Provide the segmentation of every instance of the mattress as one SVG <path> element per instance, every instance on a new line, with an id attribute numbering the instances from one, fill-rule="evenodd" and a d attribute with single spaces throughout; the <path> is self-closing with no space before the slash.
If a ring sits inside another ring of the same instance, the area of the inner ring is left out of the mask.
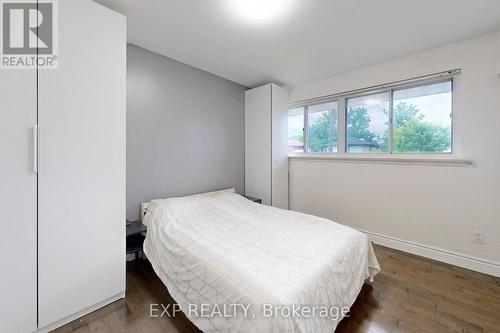
<path id="1" fill-rule="evenodd" d="M 152 201 L 144 220 L 148 230 L 144 245 L 144 251 L 154 269 L 184 313 L 200 330 L 208 332 L 333 332 L 357 297 L 366 279 L 373 279 L 380 269 L 371 244 L 366 235 L 353 229 L 326 219 L 258 204 L 248 200 L 230 190 Z"/>

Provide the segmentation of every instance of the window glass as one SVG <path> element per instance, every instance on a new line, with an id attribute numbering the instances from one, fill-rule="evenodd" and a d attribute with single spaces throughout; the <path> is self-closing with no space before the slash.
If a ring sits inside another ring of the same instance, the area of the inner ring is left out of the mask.
<path id="1" fill-rule="evenodd" d="M 308 106 L 307 111 L 307 152 L 337 152 L 338 138 L 338 102 L 334 101 L 334 102 L 325 103 Z"/>
<path id="2" fill-rule="evenodd" d="M 385 153 L 452 153 L 452 114 L 453 102 L 452 79 L 417 85 L 404 85 L 396 86 L 384 92 L 348 97 L 341 96 L 332 101 L 290 109 L 288 116 L 288 140 L 290 152 L 325 153 L 337 152 L 360 153 L 378 152 Z M 339 127 L 345 135 L 340 141 L 345 142 L 345 147 L 338 147 L 339 135 Z M 339 105 L 344 106 L 345 101 L 345 113 L 339 114 Z"/>
<path id="3" fill-rule="evenodd" d="M 351 98 L 347 99 L 346 126 L 346 144 L 347 152 L 355 153 L 376 152 L 388 152 L 389 109 L 389 92 Z"/>
<path id="4" fill-rule="evenodd" d="M 393 152 L 398 153 L 450 153 L 452 139 L 451 135 L 452 115 L 452 84 L 450 80 L 445 82 L 405 89 L 393 91 Z"/>
<path id="5" fill-rule="evenodd" d="M 289 152 L 304 152 L 304 107 L 300 107 L 298 108 L 289 109 L 288 114 L 288 144 Z"/>

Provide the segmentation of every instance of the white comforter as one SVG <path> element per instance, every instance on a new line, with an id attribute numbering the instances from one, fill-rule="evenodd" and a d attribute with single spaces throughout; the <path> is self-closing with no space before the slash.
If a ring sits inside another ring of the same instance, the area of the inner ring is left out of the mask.
<path id="1" fill-rule="evenodd" d="M 365 234 L 326 219 L 258 204 L 228 190 L 179 198 L 152 201 L 145 219 L 148 231 L 144 246 L 144 250 L 154 269 L 189 319 L 200 329 L 207 332 L 333 332 L 342 317 L 342 308 L 352 306 L 366 278 L 371 280 L 380 269 L 371 244 Z"/>

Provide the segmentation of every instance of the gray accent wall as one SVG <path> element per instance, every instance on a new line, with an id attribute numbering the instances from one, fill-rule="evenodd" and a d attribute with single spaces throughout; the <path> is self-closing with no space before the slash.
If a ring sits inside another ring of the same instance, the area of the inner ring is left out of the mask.
<path id="1" fill-rule="evenodd" d="M 240 193 L 244 193 L 244 95 L 245 87 L 190 66 L 154 53 L 129 43 L 127 51 L 127 218 L 132 219 L 139 218 L 139 202 L 153 199 L 180 196 L 233 187 Z"/>

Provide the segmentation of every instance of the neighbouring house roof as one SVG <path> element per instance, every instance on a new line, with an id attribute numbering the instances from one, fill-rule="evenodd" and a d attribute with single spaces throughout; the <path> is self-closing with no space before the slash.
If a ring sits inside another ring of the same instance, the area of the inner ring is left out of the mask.
<path id="1" fill-rule="evenodd" d="M 352 138 L 347 138 L 347 145 L 350 146 L 364 146 L 375 147 L 379 145 L 377 143 L 369 142 L 365 141 L 364 139 Z"/>

